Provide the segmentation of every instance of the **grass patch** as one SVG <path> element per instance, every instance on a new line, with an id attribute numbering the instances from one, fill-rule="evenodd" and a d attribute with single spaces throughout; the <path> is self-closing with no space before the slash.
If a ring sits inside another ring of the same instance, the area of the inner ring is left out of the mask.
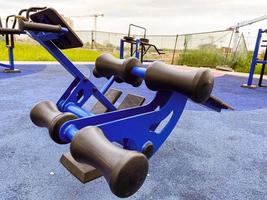
<path id="1" fill-rule="evenodd" d="M 218 51 L 204 50 L 190 50 L 185 53 L 181 52 L 180 58 L 179 58 L 177 63 L 180 65 L 185 65 L 199 67 L 211 67 L 215 68 L 216 66 L 220 65 L 226 61 L 224 56 Z"/>
<path id="2" fill-rule="evenodd" d="M 38 44 L 26 43 L 20 42 L 16 42 L 14 52 L 15 61 L 56 61 L 43 47 Z M 77 49 L 73 49 L 63 50 L 63 52 L 70 60 L 75 61 L 95 61 L 96 59 L 100 54 L 100 52 L 83 48 L 75 48 Z M 8 54 L 7 50 L 3 41 L 1 41 L 0 44 L 0 60 L 3 61 L 7 61 L 8 59 Z"/>
<path id="3" fill-rule="evenodd" d="M 187 50 L 186 53 L 182 52 L 179 52 L 179 57 L 176 61 L 176 64 L 181 65 L 185 65 L 197 67 L 209 67 L 214 68 L 217 66 L 222 66 L 227 65 L 233 68 L 236 72 L 240 72 L 249 73 L 253 54 L 253 52 L 248 52 L 247 56 L 244 58 L 233 59 L 233 57 L 229 55 L 227 59 L 226 59 L 224 54 L 222 53 L 220 49 L 219 49 L 213 48 L 215 49 L 207 49 L 191 50 Z M 255 70 L 255 74 L 260 74 L 262 66 L 261 64 L 257 64 Z"/>

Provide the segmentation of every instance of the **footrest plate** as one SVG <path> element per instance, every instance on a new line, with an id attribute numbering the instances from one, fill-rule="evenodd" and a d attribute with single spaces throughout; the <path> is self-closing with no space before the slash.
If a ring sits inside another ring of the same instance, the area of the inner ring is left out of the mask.
<path id="1" fill-rule="evenodd" d="M 131 94 L 128 94 L 119 106 L 118 109 L 120 110 L 128 108 L 137 107 L 135 106 L 140 106 L 144 103 L 145 99 L 144 97 Z"/>
<path id="2" fill-rule="evenodd" d="M 21 70 L 17 69 L 4 69 L 3 72 L 6 73 L 21 73 Z"/>
<path id="3" fill-rule="evenodd" d="M 93 167 L 89 165 L 80 163 L 74 160 L 70 153 L 66 153 L 62 155 L 60 161 L 63 166 L 76 177 L 79 181 L 83 183 L 87 183 L 98 178 L 102 176 L 102 175 L 98 170 Z"/>
<path id="4" fill-rule="evenodd" d="M 106 98 L 113 104 L 117 101 L 120 96 L 121 96 L 122 92 L 118 90 L 111 88 L 110 88 L 105 95 Z M 97 102 L 91 110 L 91 112 L 95 114 L 99 114 L 104 113 L 108 111 L 108 107 L 107 109 L 102 103 L 98 102 Z"/>
<path id="5" fill-rule="evenodd" d="M 258 86 L 254 85 L 251 85 L 243 84 L 241 87 L 252 89 L 254 89 Z"/>

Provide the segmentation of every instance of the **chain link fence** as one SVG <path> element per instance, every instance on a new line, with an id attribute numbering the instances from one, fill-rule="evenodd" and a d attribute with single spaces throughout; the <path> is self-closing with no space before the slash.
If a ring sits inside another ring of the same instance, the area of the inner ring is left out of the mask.
<path id="1" fill-rule="evenodd" d="M 178 65 L 185 65 L 199 67 L 208 67 L 227 66 L 234 68 L 236 62 L 247 58 L 248 51 L 245 38 L 244 38 L 243 34 L 239 34 L 232 30 L 224 30 L 222 31 L 218 31 L 201 33 L 174 35 L 147 35 L 147 39 L 149 39 L 149 43 L 154 44 L 158 49 L 162 49 L 165 54 L 160 55 L 152 48 L 149 50 L 144 59 L 147 60 L 162 60 L 167 63 Z M 97 31 L 75 31 L 84 43 L 84 48 L 93 49 L 107 53 L 111 53 L 115 55 L 119 55 L 120 40 L 128 34 Z M 28 37 L 23 35 L 15 38 L 17 40 L 27 42 L 35 42 Z M 130 56 L 130 45 L 125 47 L 125 56 Z M 4 40 L 4 38 L 0 36 L 0 40 Z"/>
<path id="2" fill-rule="evenodd" d="M 85 47 L 87 47 L 92 49 L 96 49 L 103 52 L 107 52 L 115 54 L 119 54 L 120 42 L 120 41 L 123 37 L 127 35 L 128 34 L 97 31 L 75 31 L 85 44 Z M 151 48 L 145 56 L 146 61 L 147 60 L 163 60 L 166 62 L 171 63 L 176 36 L 174 35 L 168 35 L 164 36 L 156 35 L 149 35 L 145 38 L 149 39 L 149 43 L 154 44 L 158 49 L 162 49 L 165 53 L 159 56 L 155 49 Z M 124 53 L 126 57 L 130 55 L 130 45 L 125 44 L 125 51 Z M 134 36 L 136 37 L 140 37 L 142 36 L 136 35 Z"/>
<path id="3" fill-rule="evenodd" d="M 239 34 L 232 30 L 222 30 L 224 31 L 219 31 L 200 33 L 176 35 L 148 35 L 149 43 L 154 44 L 158 49 L 162 49 L 165 54 L 159 55 L 153 48 L 146 54 L 145 59 L 149 60 L 153 59 L 158 60 L 162 60 L 167 63 L 200 67 L 207 67 L 228 66 L 233 68 L 236 62 L 241 59 L 246 59 L 248 51 L 244 36 Z M 99 50 L 103 52 L 109 52 L 114 54 L 118 54 L 120 41 L 127 34 L 96 31 L 77 31 L 77 33 L 81 38 L 85 44 L 85 47 Z M 129 55 L 129 46 L 125 46 L 125 56 Z"/>
<path id="4" fill-rule="evenodd" d="M 226 66 L 234 68 L 236 62 L 241 59 L 246 59 L 248 51 L 245 40 L 243 34 L 239 35 L 239 34 L 232 30 L 222 30 L 224 31 L 219 31 L 200 33 L 179 35 L 177 36 L 176 45 L 174 51 L 172 62 L 173 64 L 194 66 L 201 67 L 209 67 Z"/>

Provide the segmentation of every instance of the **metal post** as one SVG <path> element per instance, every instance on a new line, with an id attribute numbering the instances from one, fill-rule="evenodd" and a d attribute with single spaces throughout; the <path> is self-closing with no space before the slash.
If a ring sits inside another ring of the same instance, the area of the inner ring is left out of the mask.
<path id="1" fill-rule="evenodd" d="M 91 34 L 91 49 L 93 49 L 94 39 L 94 31 L 92 31 Z"/>
<path id="2" fill-rule="evenodd" d="M 12 47 L 8 47 L 9 61 L 11 71 L 12 70 L 14 70 L 14 59 L 13 48 Z"/>
<path id="3" fill-rule="evenodd" d="M 255 71 L 255 67 L 257 63 L 257 58 L 259 50 L 262 34 L 262 29 L 259 29 L 256 42 L 253 56 L 250 68 L 250 71 L 247 83 L 246 85 L 243 85 L 243 87 L 248 87 L 253 88 L 256 87 L 252 85 L 253 81 L 253 76 Z"/>
<path id="4" fill-rule="evenodd" d="M 175 45 L 174 47 L 173 54 L 171 63 L 173 66 L 174 62 L 176 51 L 178 39 L 178 33 L 176 36 Z"/>
<path id="5" fill-rule="evenodd" d="M 265 70 L 266 65 L 264 62 L 262 65 L 262 68 L 259 81 L 258 86 L 261 87 L 263 86 L 262 83 Z M 265 52 L 264 57 L 264 61 L 267 61 L 267 46 Z"/>
<path id="6" fill-rule="evenodd" d="M 123 59 L 124 57 L 124 41 L 122 38 L 120 41 L 120 59 Z"/>
<path id="7" fill-rule="evenodd" d="M 230 50 L 233 38 L 233 37 L 235 30 L 233 30 L 231 36 L 228 47 L 225 58 L 226 58 L 225 61 L 227 59 L 229 54 L 229 50 Z"/>
<path id="8" fill-rule="evenodd" d="M 140 39 L 136 39 L 136 51 L 135 56 L 138 60 L 140 57 L 139 47 L 140 45 Z"/>

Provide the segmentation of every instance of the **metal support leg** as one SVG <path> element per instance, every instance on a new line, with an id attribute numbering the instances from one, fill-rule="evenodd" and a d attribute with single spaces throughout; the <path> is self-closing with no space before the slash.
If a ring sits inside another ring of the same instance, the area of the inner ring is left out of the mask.
<path id="1" fill-rule="evenodd" d="M 8 69 L 6 69 L 2 72 L 9 73 L 18 73 L 22 72 L 18 69 L 15 69 L 14 66 L 14 51 L 13 53 L 14 47 L 14 35 L 10 34 L 12 35 L 6 35 L 6 46 L 8 50 L 9 62 L 9 64 L 5 65 L 6 64 L 1 64 L 2 67 L 6 67 Z"/>
<path id="2" fill-rule="evenodd" d="M 253 81 L 253 77 L 255 70 L 255 68 L 257 64 L 257 58 L 259 51 L 260 44 L 262 36 L 263 29 L 259 29 L 256 43 L 253 56 L 250 68 L 250 71 L 248 79 L 247 84 L 243 84 L 242 87 L 249 88 L 254 88 L 257 86 L 253 85 L 252 86 Z"/>
<path id="3" fill-rule="evenodd" d="M 264 87 L 266 86 L 262 85 L 263 78 L 265 71 L 266 64 L 264 63 L 263 62 L 261 72 L 258 85 L 260 87 Z M 267 48 L 266 48 L 264 56 L 264 61 L 266 61 L 267 59 Z"/>

